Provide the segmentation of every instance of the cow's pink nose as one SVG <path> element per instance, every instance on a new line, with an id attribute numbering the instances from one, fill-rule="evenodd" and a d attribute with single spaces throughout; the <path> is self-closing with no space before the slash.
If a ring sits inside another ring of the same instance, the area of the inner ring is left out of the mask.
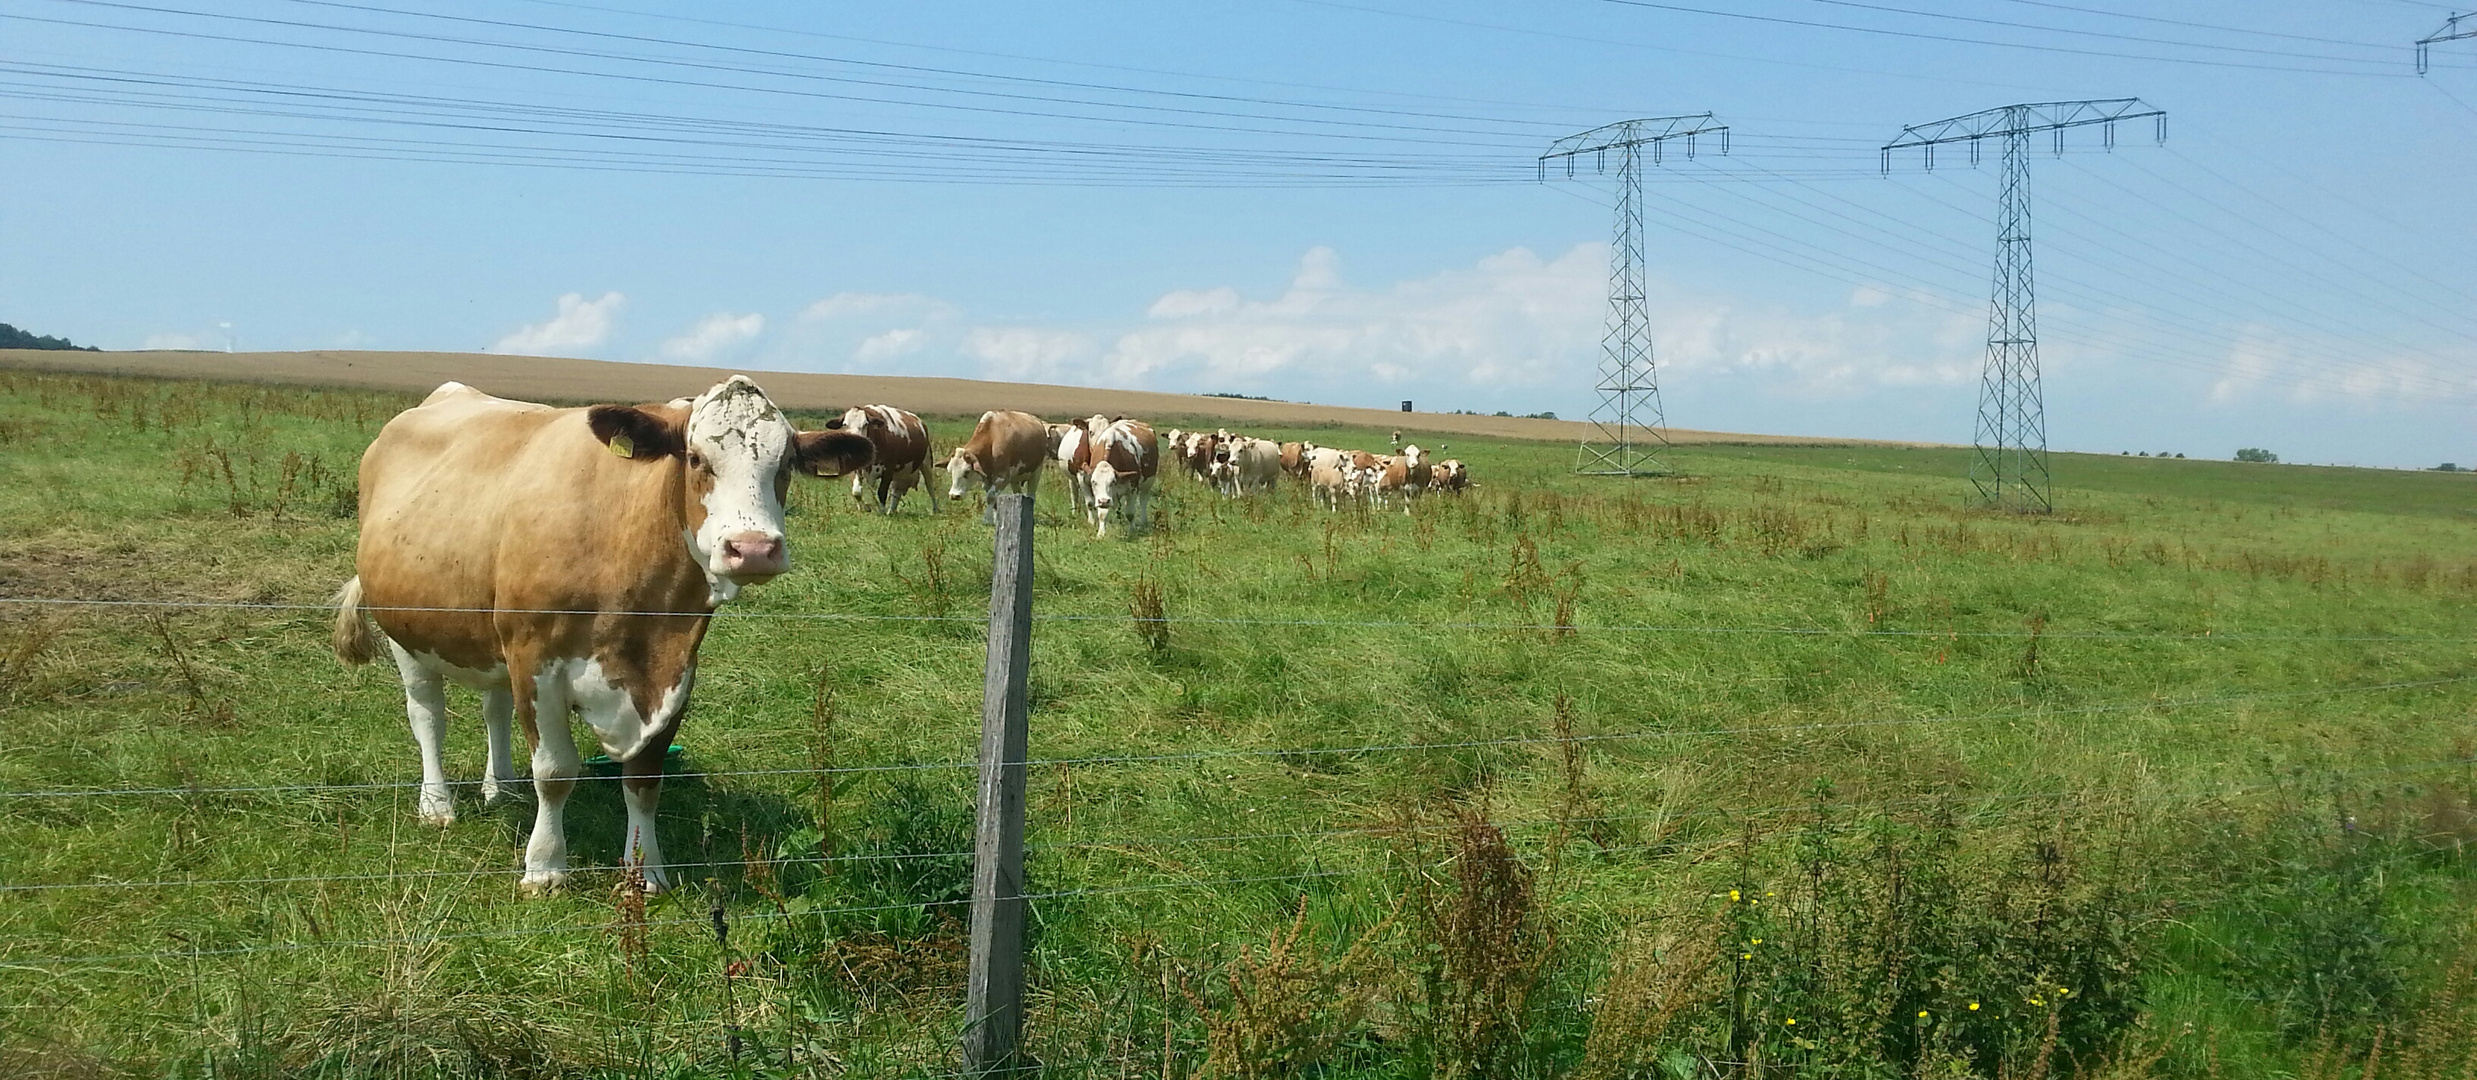
<path id="1" fill-rule="evenodd" d="M 725 538 L 723 545 L 724 562 L 731 573 L 752 574 L 777 574 L 788 568 L 785 547 L 780 537 L 752 531 L 738 534 Z"/>

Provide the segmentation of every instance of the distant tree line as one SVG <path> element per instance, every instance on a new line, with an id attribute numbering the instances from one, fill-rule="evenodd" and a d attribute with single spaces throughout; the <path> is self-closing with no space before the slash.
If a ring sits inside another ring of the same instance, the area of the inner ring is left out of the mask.
<path id="1" fill-rule="evenodd" d="M 62 337 L 38 335 L 5 323 L 0 323 L 0 348 L 54 350 L 100 351 L 97 347 L 89 346 L 81 347 Z"/>

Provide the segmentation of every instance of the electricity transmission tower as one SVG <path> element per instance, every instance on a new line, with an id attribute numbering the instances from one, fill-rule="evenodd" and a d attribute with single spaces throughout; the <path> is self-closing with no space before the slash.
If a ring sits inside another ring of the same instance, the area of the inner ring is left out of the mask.
<path id="1" fill-rule="evenodd" d="M 1935 146 L 1965 141 L 1973 166 L 1978 162 L 1981 139 L 2003 140 L 2002 179 L 1988 336 L 1975 431 L 1971 479 L 1981 499 L 1998 508 L 2044 513 L 2052 510 L 2036 330 L 2028 164 L 2030 135 L 2053 131 L 2055 152 L 2062 155 L 2065 129 L 2103 124 L 2107 148 L 2114 147 L 2114 124 L 2120 121 L 2155 118 L 2157 139 L 2165 139 L 2165 113 L 2135 98 L 2012 105 L 1902 129 L 1902 134 L 1882 148 L 1882 169 L 1889 174 L 1893 150 L 1920 147 L 1926 169 L 1933 170 Z"/>
<path id="2" fill-rule="evenodd" d="M 2419 75 L 2427 74 L 2429 66 L 2429 47 L 2434 44 L 2477 37 L 2477 13 L 2451 14 L 2443 26 L 2433 34 L 2416 42 L 2416 67 Z"/>
<path id="3" fill-rule="evenodd" d="M 1589 154 L 1595 172 L 1606 172 L 1610 155 L 1617 158 L 1615 219 L 1610 271 L 1610 304 L 1597 383 L 1598 402 L 1588 417 L 1591 426 L 1578 446 L 1577 473 L 1588 475 L 1645 476 L 1666 471 L 1656 453 L 1667 445 L 1664 417 L 1657 386 L 1644 283 L 1641 189 L 1644 158 L 1658 166 L 1665 142 L 1683 139 L 1687 157 L 1694 157 L 1697 136 L 1719 134 L 1724 155 L 1728 148 L 1728 129 L 1708 114 L 1624 120 L 1560 139 L 1538 158 L 1539 179 L 1547 180 L 1550 161 L 1562 160 L 1568 178 L 1575 175 L 1577 159 Z"/>

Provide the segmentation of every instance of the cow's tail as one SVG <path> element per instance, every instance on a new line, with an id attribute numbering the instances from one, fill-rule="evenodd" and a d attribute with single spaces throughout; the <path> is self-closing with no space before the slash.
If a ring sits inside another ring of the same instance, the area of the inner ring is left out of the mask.
<path id="1" fill-rule="evenodd" d="M 368 663 L 377 657 L 379 635 L 366 616 L 363 600 L 363 586 L 356 575 L 340 587 L 334 598 L 336 613 L 333 625 L 331 644 L 335 655 L 347 665 L 359 665 Z"/>

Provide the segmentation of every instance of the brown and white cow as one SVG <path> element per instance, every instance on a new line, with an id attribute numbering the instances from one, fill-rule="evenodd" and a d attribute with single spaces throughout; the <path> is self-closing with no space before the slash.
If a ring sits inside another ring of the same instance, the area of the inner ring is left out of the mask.
<path id="1" fill-rule="evenodd" d="M 1063 424 L 1052 423 L 1044 425 L 1052 447 L 1052 455 L 1066 481 L 1072 512 L 1089 515 L 1090 494 L 1088 478 L 1073 466 L 1082 448 L 1089 439 L 1089 433 L 1082 423 Z"/>
<path id="2" fill-rule="evenodd" d="M 1160 450 L 1158 439 L 1149 425 L 1137 420 L 1122 419 L 1112 422 L 1085 444 L 1073 468 L 1086 475 L 1091 499 L 1088 520 L 1096 527 L 1096 536 L 1105 536 L 1109 513 L 1114 506 L 1130 503 L 1127 530 L 1131 534 L 1149 530 L 1149 500 L 1157 485 Z"/>
<path id="3" fill-rule="evenodd" d="M 1456 459 L 1447 459 L 1434 464 L 1431 469 L 1430 490 L 1459 495 L 1469 486 L 1468 473 L 1464 463 Z"/>
<path id="4" fill-rule="evenodd" d="M 1282 473 L 1303 481 L 1307 475 L 1306 450 L 1313 448 L 1313 443 L 1299 442 L 1284 442 L 1279 445 L 1279 462 Z"/>
<path id="5" fill-rule="evenodd" d="M 1424 453 L 1415 443 L 1403 447 L 1400 453 L 1385 459 L 1384 469 L 1375 486 L 1375 501 L 1381 507 L 1396 495 L 1402 499 L 1404 512 L 1409 513 L 1413 502 L 1427 490 L 1432 478 L 1432 466 L 1425 460 Z"/>
<path id="6" fill-rule="evenodd" d="M 891 515 L 914 486 L 920 487 L 933 513 L 938 510 L 938 501 L 930 478 L 932 454 L 928 428 L 916 414 L 888 405 L 853 406 L 827 427 L 856 433 L 870 440 L 875 452 L 870 465 L 853 473 L 852 496 L 863 509 L 873 509 Z"/>
<path id="7" fill-rule="evenodd" d="M 1036 496 L 1040 469 L 1053 453 L 1047 425 L 1036 416 L 1016 410 L 987 411 L 980 417 L 968 441 L 954 450 L 946 466 L 951 481 L 949 498 L 962 499 L 974 485 L 985 489 L 983 522 L 995 524 L 994 496 L 1014 491 Z"/>
<path id="8" fill-rule="evenodd" d="M 1181 470 L 1197 481 L 1209 484 L 1213 482 L 1212 468 L 1220 448 L 1220 438 L 1213 433 L 1198 432 L 1187 434 L 1184 444 L 1177 447 L 1178 464 Z"/>
<path id="9" fill-rule="evenodd" d="M 557 887 L 568 874 L 563 808 L 581 770 L 569 714 L 579 714 L 620 769 L 627 822 L 622 852 L 654 890 L 668 886 L 655 821 L 666 752 L 683 718 L 711 613 L 743 588 L 788 570 L 783 505 L 793 471 L 832 477 L 866 465 L 874 450 L 866 437 L 839 431 L 799 432 L 754 383 L 737 375 L 688 401 L 564 408 L 504 400 L 451 381 L 387 423 L 360 461 L 357 572 L 338 592 L 332 645 L 346 663 L 367 663 L 384 647 L 397 666 L 423 768 L 417 810 L 425 821 L 446 826 L 456 816 L 442 765 L 447 681 L 482 691 L 489 748 L 482 795 L 494 801 L 515 780 L 508 741 L 511 712 L 528 740 L 537 806 L 520 885 L 531 893 Z"/>

